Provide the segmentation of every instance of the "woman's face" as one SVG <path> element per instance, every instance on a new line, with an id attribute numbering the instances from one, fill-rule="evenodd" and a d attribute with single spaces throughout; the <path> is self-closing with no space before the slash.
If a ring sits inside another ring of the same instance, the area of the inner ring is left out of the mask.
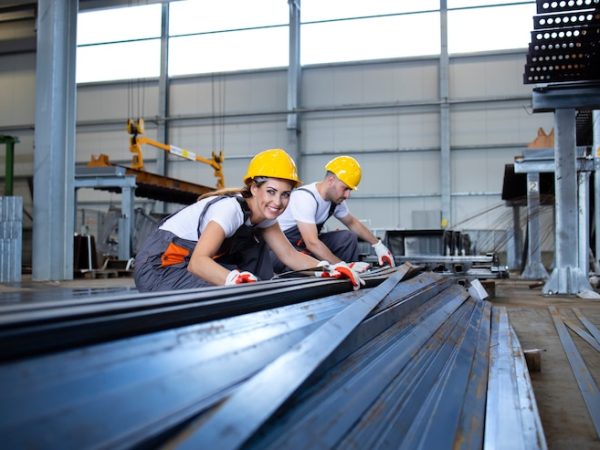
<path id="1" fill-rule="evenodd" d="M 266 182 L 258 186 L 254 183 L 251 187 L 252 194 L 255 199 L 253 213 L 253 219 L 257 219 L 260 221 L 267 219 L 274 219 L 283 213 L 288 204 L 293 186 L 291 181 L 275 178 L 267 178 Z"/>

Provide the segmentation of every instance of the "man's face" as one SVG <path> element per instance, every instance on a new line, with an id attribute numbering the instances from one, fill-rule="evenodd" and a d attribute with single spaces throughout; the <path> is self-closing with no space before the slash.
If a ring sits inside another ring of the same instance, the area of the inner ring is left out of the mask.
<path id="1" fill-rule="evenodd" d="M 341 204 L 344 200 L 348 199 L 352 190 L 344 183 L 335 176 L 331 176 L 327 178 L 328 182 L 327 199 L 328 200 L 337 204 Z"/>

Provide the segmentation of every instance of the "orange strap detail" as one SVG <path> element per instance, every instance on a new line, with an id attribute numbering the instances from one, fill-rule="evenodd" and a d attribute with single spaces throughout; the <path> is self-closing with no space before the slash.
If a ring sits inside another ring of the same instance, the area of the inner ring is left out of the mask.
<path id="1" fill-rule="evenodd" d="M 178 264 L 183 263 L 189 255 L 190 251 L 184 247 L 175 244 L 171 242 L 166 250 L 161 257 L 161 266 L 166 267 Z"/>

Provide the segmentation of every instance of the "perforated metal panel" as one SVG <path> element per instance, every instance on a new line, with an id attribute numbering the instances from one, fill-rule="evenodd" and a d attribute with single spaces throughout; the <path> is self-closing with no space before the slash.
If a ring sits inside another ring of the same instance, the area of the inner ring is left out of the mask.
<path id="1" fill-rule="evenodd" d="M 537 14 L 533 18 L 534 30 L 531 34 L 531 41 L 525 67 L 524 84 L 552 82 L 561 82 L 585 80 L 594 80 L 600 78 L 600 60 L 598 51 L 600 46 L 600 0 L 567 0 L 557 1 L 537 0 Z"/>

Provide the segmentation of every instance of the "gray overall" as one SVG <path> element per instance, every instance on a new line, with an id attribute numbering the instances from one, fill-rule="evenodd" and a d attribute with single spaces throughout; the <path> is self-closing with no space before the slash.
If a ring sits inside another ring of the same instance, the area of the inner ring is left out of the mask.
<path id="1" fill-rule="evenodd" d="M 358 236 L 350 230 L 343 230 L 321 233 L 321 231 L 325 223 L 333 214 L 337 205 L 332 202 L 327 216 L 321 223 L 316 224 L 319 240 L 325 244 L 333 254 L 343 261 L 349 262 L 358 260 Z M 285 231 L 284 234 L 297 251 L 313 256 L 307 249 L 297 226 L 294 226 Z M 273 268 L 276 273 L 281 273 L 287 269 L 283 263 L 271 252 L 270 254 L 273 261 Z M 297 188 L 300 190 L 308 192 L 315 200 L 318 204 L 317 200 L 309 189 Z"/>
<path id="2" fill-rule="evenodd" d="M 209 282 L 191 273 L 187 269 L 190 258 L 197 242 L 180 238 L 168 231 L 157 228 L 148 238 L 135 258 L 134 278 L 137 289 L 141 292 L 197 288 L 211 285 Z M 250 215 L 250 211 L 244 199 L 236 196 L 244 214 L 244 224 L 230 237 L 224 240 L 217 254 L 213 259 L 222 266 L 230 270 L 237 269 L 241 271 L 249 271 L 261 279 L 270 279 L 273 275 L 272 263 L 266 252 L 266 244 L 261 238 L 260 230 L 245 224 Z M 207 204 L 198 221 L 198 236 L 200 236 L 200 225 L 209 207 L 227 197 L 219 196 Z M 159 226 L 167 220 L 171 215 L 163 220 Z"/>

